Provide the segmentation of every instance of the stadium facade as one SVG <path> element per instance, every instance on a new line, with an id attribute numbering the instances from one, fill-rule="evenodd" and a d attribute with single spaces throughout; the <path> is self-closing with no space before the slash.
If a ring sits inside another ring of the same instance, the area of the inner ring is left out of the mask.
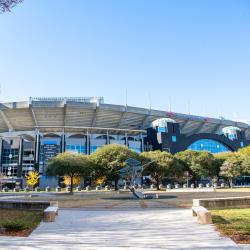
<path id="1" fill-rule="evenodd" d="M 117 144 L 124 145 L 138 152 L 160 149 L 174 153 L 188 149 L 199 150 L 205 150 L 215 153 L 229 151 L 234 151 L 250 144 L 250 128 L 248 124 L 229 120 L 204 117 L 128 106 L 105 104 L 103 98 L 32 98 L 25 102 L 13 102 L 0 104 L 0 154 L 1 174 L 11 179 L 21 178 L 31 170 L 35 169 L 44 175 L 49 159 L 61 152 L 68 151 L 91 154 L 100 147 L 107 144 Z"/>

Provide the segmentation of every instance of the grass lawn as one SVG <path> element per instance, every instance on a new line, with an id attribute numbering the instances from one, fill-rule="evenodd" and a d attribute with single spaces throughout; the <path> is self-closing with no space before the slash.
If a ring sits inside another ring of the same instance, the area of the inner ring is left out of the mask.
<path id="1" fill-rule="evenodd" d="M 43 215 L 43 211 L 28 211 L 24 210 L 6 209 L 0 209 L 0 227 L 2 228 L 6 228 L 6 231 L 4 231 L 0 233 L 6 235 L 19 236 L 27 236 L 38 226 L 42 219 Z"/>
<path id="2" fill-rule="evenodd" d="M 224 235 L 231 237 L 233 240 L 239 243 L 250 243 L 250 208 L 244 208 L 242 209 L 227 209 L 215 210 L 211 210 L 212 214 L 213 222 L 218 230 Z"/>

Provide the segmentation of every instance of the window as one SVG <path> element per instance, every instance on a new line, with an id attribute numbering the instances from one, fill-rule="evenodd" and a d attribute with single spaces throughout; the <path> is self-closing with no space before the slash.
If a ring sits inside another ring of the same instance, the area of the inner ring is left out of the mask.
<path id="1" fill-rule="evenodd" d="M 211 153 L 215 153 L 226 152 L 231 151 L 228 147 L 221 143 L 215 140 L 209 139 L 202 139 L 195 142 L 188 147 L 188 149 L 198 151 L 207 151 Z"/>
<path id="2" fill-rule="evenodd" d="M 66 147 L 66 152 L 80 153 L 85 154 L 86 154 L 86 147 L 82 145 L 67 144 Z"/>
<path id="3" fill-rule="evenodd" d="M 176 142 L 177 140 L 176 136 L 172 136 L 172 142 Z"/>

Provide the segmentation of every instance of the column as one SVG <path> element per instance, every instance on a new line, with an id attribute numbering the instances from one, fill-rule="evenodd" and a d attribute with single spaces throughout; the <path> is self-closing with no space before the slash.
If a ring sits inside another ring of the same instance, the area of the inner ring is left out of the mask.
<path id="1" fill-rule="evenodd" d="M 17 169 L 17 176 L 19 179 L 22 175 L 22 170 L 23 154 L 23 139 L 24 138 L 20 137 L 19 152 L 19 157 Z"/>

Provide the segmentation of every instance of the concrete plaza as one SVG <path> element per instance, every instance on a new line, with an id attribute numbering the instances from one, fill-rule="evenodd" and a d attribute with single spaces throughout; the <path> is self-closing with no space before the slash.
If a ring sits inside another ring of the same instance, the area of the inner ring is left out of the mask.
<path id="1" fill-rule="evenodd" d="M 146 209 L 139 206 L 130 208 L 128 204 L 124 207 L 111 208 L 107 210 L 99 209 L 95 210 L 65 209 L 59 211 L 59 215 L 55 223 L 41 223 L 39 227 L 27 238 L 11 237 L 0 237 L 0 249 L 21 249 L 25 250 L 34 249 L 134 249 L 176 249 L 180 250 L 185 249 L 209 249 L 213 250 L 220 249 L 242 249 L 228 238 L 221 237 L 212 225 L 200 225 L 196 222 L 196 218 L 192 217 L 190 209 L 174 208 L 168 208 L 162 209 L 161 206 L 157 207 L 158 202 L 150 201 Z"/>

